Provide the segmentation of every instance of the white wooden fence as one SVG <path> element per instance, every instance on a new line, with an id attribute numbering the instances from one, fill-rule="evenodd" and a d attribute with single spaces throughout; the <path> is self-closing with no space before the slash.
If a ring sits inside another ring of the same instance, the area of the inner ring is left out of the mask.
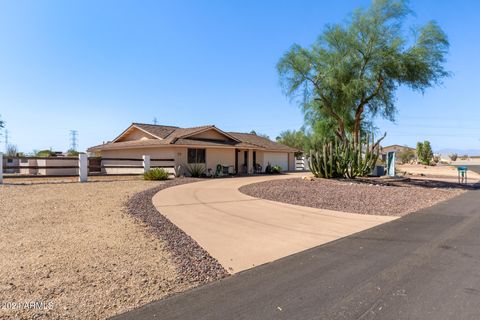
<path id="1" fill-rule="evenodd" d="M 151 159 L 149 155 L 145 155 L 141 158 L 88 158 L 86 154 L 81 154 L 77 157 L 50 157 L 44 158 L 40 157 L 18 158 L 4 157 L 0 152 L 0 184 L 3 182 L 4 172 L 10 177 L 27 177 L 78 176 L 80 182 L 84 182 L 88 181 L 88 176 L 97 174 L 102 175 L 121 175 L 142 174 L 148 171 L 152 168 L 165 168 L 170 174 L 174 174 L 174 167 L 175 163 L 174 159 Z"/>
<path id="2" fill-rule="evenodd" d="M 308 159 L 304 156 L 300 156 L 302 157 L 295 158 L 295 170 L 298 171 L 310 171 Z"/>

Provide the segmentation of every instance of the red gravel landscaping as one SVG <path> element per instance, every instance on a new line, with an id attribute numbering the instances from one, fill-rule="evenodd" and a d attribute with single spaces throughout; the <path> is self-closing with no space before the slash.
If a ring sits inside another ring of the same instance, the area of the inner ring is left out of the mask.
<path id="1" fill-rule="evenodd" d="M 357 179 L 352 181 L 347 180 L 317 179 L 311 181 L 298 178 L 275 180 L 248 185 L 240 188 L 241 192 L 254 197 L 297 205 L 347 212 L 365 214 L 400 216 L 410 213 L 446 200 L 465 192 L 469 188 L 460 188 L 454 184 L 414 180 L 390 183 L 381 183 L 377 180 L 367 179 L 361 180 Z"/>

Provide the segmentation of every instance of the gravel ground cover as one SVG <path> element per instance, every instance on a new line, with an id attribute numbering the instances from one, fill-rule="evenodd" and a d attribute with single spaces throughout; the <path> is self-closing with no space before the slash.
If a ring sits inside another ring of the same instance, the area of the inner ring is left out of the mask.
<path id="1" fill-rule="evenodd" d="M 5 184 L 0 186 L 0 319 L 102 319 L 138 307 L 147 303 L 187 289 L 216 277 L 211 274 L 205 276 L 199 271 L 186 267 L 184 261 L 177 256 L 183 252 L 172 250 L 172 243 L 182 247 L 186 241 L 191 249 L 195 246 L 177 234 L 176 241 L 170 242 L 151 232 L 151 224 L 140 222 L 128 213 L 125 205 L 139 209 L 146 203 L 152 203 L 147 197 L 156 190 L 178 183 L 144 181 L 136 177 L 108 178 L 99 176 L 88 183 L 72 183 L 76 179 L 6 179 Z M 213 262 L 197 248 L 192 262 L 202 260 Z M 44 308 L 25 307 L 25 303 L 37 302 L 37 307 L 44 303 Z M 210 264 L 205 262 L 200 266 L 210 272 Z M 143 194 L 143 198 L 135 197 L 137 193 Z M 127 199 L 136 199 L 136 205 Z M 169 233 L 175 233 L 170 225 Z M 222 275 L 221 269 L 214 274 Z"/>
<path id="2" fill-rule="evenodd" d="M 297 205 L 355 213 L 366 214 L 400 216 L 413 212 L 451 198 L 472 188 L 468 186 L 462 187 L 452 183 L 435 181 L 419 180 L 388 181 L 380 179 L 357 179 L 353 181 L 328 179 L 316 179 L 312 181 L 295 178 L 294 179 L 274 180 L 249 185 L 241 187 L 240 191 L 250 196 Z"/>
<path id="3" fill-rule="evenodd" d="M 157 211 L 151 200 L 154 195 L 161 190 L 167 187 L 198 181 L 200 179 L 186 178 L 179 178 L 167 182 L 167 183 L 139 193 L 135 195 L 127 202 L 126 206 L 129 213 L 148 226 L 149 232 L 161 239 L 164 240 L 167 248 L 172 254 L 174 260 L 183 279 L 187 279 L 191 283 L 196 285 L 210 282 L 227 276 L 228 272 L 221 266 L 217 260 L 209 255 L 198 243 Z"/>

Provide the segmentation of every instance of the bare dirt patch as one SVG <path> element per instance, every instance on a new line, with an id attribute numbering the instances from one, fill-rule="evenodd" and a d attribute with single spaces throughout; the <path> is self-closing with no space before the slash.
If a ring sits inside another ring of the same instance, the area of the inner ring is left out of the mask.
<path id="1" fill-rule="evenodd" d="M 147 226 L 137 221 L 125 211 L 124 204 L 133 194 L 161 186 L 165 182 L 150 182 L 141 180 L 135 177 L 120 179 L 94 179 L 89 183 L 69 183 L 76 180 L 59 181 L 54 179 L 38 180 L 10 179 L 0 187 L 0 223 L 2 227 L 0 234 L 0 302 L 43 302 L 52 308 L 47 310 L 21 308 L 16 310 L 0 309 L 0 318 L 96 319 L 108 317 L 134 308 L 149 302 L 192 287 L 194 283 L 178 270 L 178 266 L 165 241 L 146 231 Z"/>
<path id="2" fill-rule="evenodd" d="M 240 191 L 251 196 L 264 199 L 298 205 L 355 213 L 380 215 L 401 216 L 421 209 L 451 198 L 471 188 L 460 186 L 445 182 L 432 182 L 425 180 L 399 181 L 382 181 L 378 179 L 358 179 L 353 181 L 326 179 L 315 179 L 311 181 L 294 178 L 295 179 L 273 180 L 240 187 Z"/>

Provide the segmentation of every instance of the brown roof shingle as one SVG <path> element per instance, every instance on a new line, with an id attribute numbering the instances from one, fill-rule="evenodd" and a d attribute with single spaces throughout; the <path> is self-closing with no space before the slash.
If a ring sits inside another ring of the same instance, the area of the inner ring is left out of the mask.
<path id="1" fill-rule="evenodd" d="M 178 145 L 217 146 L 241 148 L 255 148 L 274 151 L 296 152 L 298 150 L 275 142 L 263 137 L 254 134 L 233 132 L 225 132 L 226 135 L 234 139 L 230 141 L 232 142 L 202 139 L 187 138 L 195 133 L 203 131 L 209 128 L 217 128 L 211 125 L 187 128 L 182 128 L 174 126 L 154 125 L 150 124 L 132 123 L 130 127 L 137 127 L 146 132 L 160 139 L 151 139 L 117 142 L 111 142 L 89 148 L 88 151 L 97 151 L 107 149 L 130 148 L 139 147 L 154 146 L 169 145 L 173 144 Z"/>

